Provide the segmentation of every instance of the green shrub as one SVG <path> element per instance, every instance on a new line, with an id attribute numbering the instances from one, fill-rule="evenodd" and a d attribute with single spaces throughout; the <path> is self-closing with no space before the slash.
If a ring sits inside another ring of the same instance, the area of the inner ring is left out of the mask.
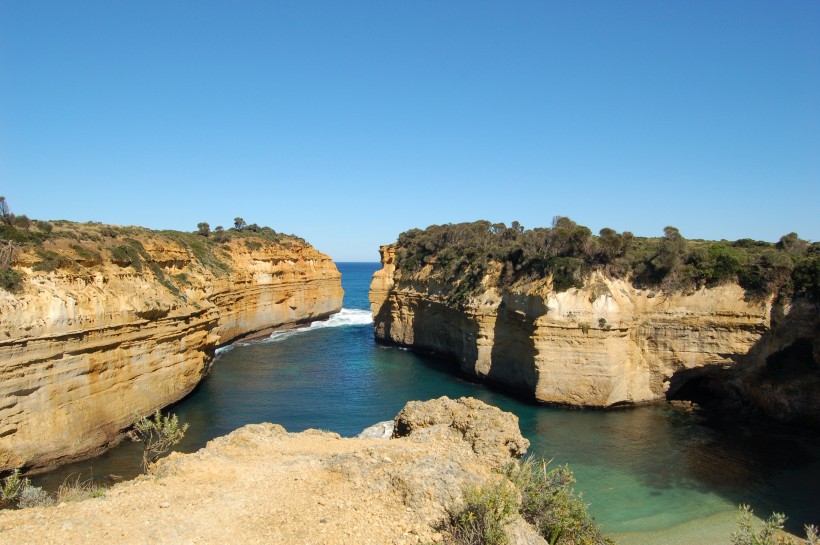
<path id="1" fill-rule="evenodd" d="M 70 259 L 63 255 L 53 251 L 41 249 L 37 249 L 37 254 L 41 260 L 32 266 L 32 270 L 50 272 L 63 268 L 69 267 L 72 263 Z"/>
<path id="2" fill-rule="evenodd" d="M 604 545 L 613 543 L 603 536 L 591 514 L 581 495 L 575 493 L 571 487 L 575 482 L 575 477 L 567 465 L 548 470 L 548 462 L 541 460 L 537 462 L 530 458 L 521 462 L 512 462 L 505 467 L 503 473 L 515 486 L 520 492 L 521 498 L 520 515 L 537 530 L 550 545 Z"/>
<path id="3" fill-rule="evenodd" d="M 18 228 L 28 230 L 32 223 L 30 219 L 25 215 L 15 216 L 13 220 L 13 225 Z"/>
<path id="4" fill-rule="evenodd" d="M 451 513 L 445 527 L 454 542 L 459 545 L 506 545 L 508 541 L 505 530 L 506 524 L 511 521 L 517 512 L 517 492 L 506 480 L 499 480 L 482 486 L 474 486 L 467 489 L 464 495 L 464 504 L 458 509 Z"/>
<path id="5" fill-rule="evenodd" d="M 102 263 L 102 257 L 100 253 L 96 251 L 86 247 L 77 244 L 71 246 L 75 252 L 82 260 L 88 264 L 98 265 Z"/>
<path id="6" fill-rule="evenodd" d="M 398 275 L 417 281 L 448 304 L 462 305 L 483 289 L 485 279 L 503 290 L 524 282 L 552 278 L 552 289 L 557 292 L 583 286 L 591 271 L 598 270 L 614 278 L 630 279 L 637 288 L 660 288 L 667 291 L 682 291 L 704 286 L 715 286 L 725 282 L 739 282 L 751 298 L 778 294 L 813 296 L 816 287 L 813 256 L 820 253 L 817 243 L 810 245 L 791 232 L 777 244 L 743 239 L 732 243 L 686 240 L 676 227 L 667 226 L 661 238 L 636 237 L 630 232 L 617 233 L 611 228 L 603 228 L 598 236 L 593 236 L 588 229 L 565 217 L 555 217 L 552 227 L 526 229 L 515 221 L 511 227 L 486 221 L 430 226 L 425 229 L 412 229 L 400 234 L 395 245 Z M 499 271 L 492 279 L 486 275 Z"/>
<path id="7" fill-rule="evenodd" d="M 246 240 L 245 243 L 246 246 L 249 250 L 254 251 L 261 249 L 263 247 L 262 243 L 259 242 L 254 240 Z"/>
<path id="8" fill-rule="evenodd" d="M 104 226 L 99 229 L 100 234 L 104 237 L 113 238 L 117 238 L 119 232 L 114 228 L 110 226 Z"/>
<path id="9" fill-rule="evenodd" d="M 143 417 L 135 422 L 129 436 L 134 442 L 142 442 L 144 447 L 142 464 L 143 470 L 147 471 L 150 464 L 155 461 L 172 447 L 180 442 L 188 429 L 188 424 L 179 425 L 178 417 L 172 413 L 164 417 L 158 409 L 152 417 Z"/>
<path id="10" fill-rule="evenodd" d="M 6 503 L 16 501 L 23 489 L 27 486 L 29 482 L 27 478 L 20 478 L 20 469 L 15 469 L 0 481 L 0 501 Z"/>
<path id="11" fill-rule="evenodd" d="M 806 540 L 795 539 L 781 534 L 786 518 L 782 513 L 774 513 L 763 522 L 762 526 L 756 529 L 753 523 L 753 512 L 748 505 L 741 505 L 739 509 L 738 522 L 738 529 L 731 536 L 732 545 L 820 545 L 820 539 L 817 528 L 811 525 L 805 526 Z"/>
<path id="12" fill-rule="evenodd" d="M 112 261 L 123 266 L 130 266 L 140 273 L 143 270 L 141 254 L 141 244 L 138 248 L 134 243 L 133 239 L 125 239 L 130 243 L 121 245 L 111 248 Z"/>
<path id="13" fill-rule="evenodd" d="M 53 226 L 50 222 L 46 221 L 34 220 L 34 226 L 38 229 L 46 234 L 50 234 L 53 230 Z"/>
<path id="14" fill-rule="evenodd" d="M 22 277 L 16 270 L 9 268 L 2 268 L 0 271 L 0 287 L 11 293 L 15 293 L 20 291 L 22 287 Z"/>

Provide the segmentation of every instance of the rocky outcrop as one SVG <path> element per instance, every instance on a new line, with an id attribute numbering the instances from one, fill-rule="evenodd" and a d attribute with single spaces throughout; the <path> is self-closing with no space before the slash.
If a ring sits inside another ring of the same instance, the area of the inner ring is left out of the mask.
<path id="1" fill-rule="evenodd" d="M 204 449 L 189 455 L 174 454 L 159 462 L 148 475 L 116 486 L 100 498 L 53 507 L 0 511 L 0 534 L 8 543 L 52 544 L 57 536 L 64 545 L 126 544 L 233 543 L 301 544 L 320 543 L 328 545 L 357 543 L 392 544 L 439 543 L 445 539 L 438 527 L 451 507 L 458 505 L 466 487 L 500 477 L 492 470 L 506 450 L 505 444 L 486 445 L 487 457 L 462 435 L 460 428 L 491 430 L 498 422 L 511 427 L 516 418 L 474 400 L 442 400 L 416 404 L 402 413 L 412 412 L 414 420 L 430 422 L 430 426 L 412 429 L 404 437 L 389 439 L 344 439 L 333 433 L 310 430 L 300 433 L 288 433 L 280 426 L 273 424 L 249 425 L 209 442 Z M 544 543 L 519 517 L 510 526 L 511 544 Z M 522 446 L 526 441 L 518 434 L 514 442 Z"/>
<path id="2" fill-rule="evenodd" d="M 221 244 L 206 243 L 195 235 L 123 227 L 113 238 L 106 226 L 69 224 L 69 236 L 55 237 L 41 247 L 22 250 L 14 269 L 26 279 L 18 293 L 0 292 L 0 469 L 45 467 L 94 454 L 107 447 L 136 417 L 173 403 L 188 394 L 207 373 L 216 347 L 240 337 L 323 318 L 340 310 L 342 298 L 340 275 L 330 258 L 295 237 L 281 237 L 278 241 L 250 236 L 237 237 Z"/>
<path id="3" fill-rule="evenodd" d="M 517 416 L 486 404 L 474 398 L 461 398 L 453 401 L 445 396 L 438 399 L 425 402 L 410 401 L 394 419 L 393 438 L 405 437 L 413 435 L 417 437 L 447 433 L 456 434 L 459 438 L 468 443 L 474 452 L 494 468 L 501 468 L 512 458 L 521 458 L 530 446 L 529 441 L 521 435 Z"/>
<path id="4" fill-rule="evenodd" d="M 411 276 L 396 269 L 395 249 L 389 245 L 381 248 L 383 268 L 374 275 L 370 293 L 376 340 L 456 359 L 465 373 L 518 390 L 542 402 L 578 406 L 608 407 L 665 400 L 693 379 L 715 372 L 734 370 L 724 381 L 732 382 L 735 391 L 748 398 L 758 395 L 770 400 L 771 416 L 792 418 L 774 406 L 786 403 L 772 392 L 783 390 L 778 385 L 756 395 L 754 374 L 771 364 L 770 357 L 802 339 L 814 355 L 809 378 L 800 378 L 799 395 L 791 394 L 788 406 L 800 405 L 802 411 L 813 404 L 814 417 L 820 423 L 820 411 L 810 385 L 818 378 L 817 357 L 820 341 L 817 307 L 803 299 L 788 307 L 773 305 L 771 301 L 747 301 L 743 289 L 733 283 L 683 294 L 637 289 L 630 283 L 593 272 L 582 288 L 556 293 L 548 278 L 513 286 L 501 293 L 487 276 L 483 291 L 461 306 L 448 305 L 441 294 L 448 290 L 429 277 L 429 267 Z"/>

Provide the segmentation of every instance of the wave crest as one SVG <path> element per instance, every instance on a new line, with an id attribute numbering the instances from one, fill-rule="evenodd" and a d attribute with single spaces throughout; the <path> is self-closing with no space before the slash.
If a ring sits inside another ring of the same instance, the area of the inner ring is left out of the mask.
<path id="1" fill-rule="evenodd" d="M 270 342 L 277 342 L 293 336 L 306 333 L 320 329 L 338 327 L 365 325 L 373 323 L 372 315 L 370 311 L 359 309 L 347 309 L 343 308 L 340 312 L 331 316 L 326 320 L 313 322 L 307 326 L 281 331 L 273 332 L 268 338 L 257 341 L 265 343 Z"/>

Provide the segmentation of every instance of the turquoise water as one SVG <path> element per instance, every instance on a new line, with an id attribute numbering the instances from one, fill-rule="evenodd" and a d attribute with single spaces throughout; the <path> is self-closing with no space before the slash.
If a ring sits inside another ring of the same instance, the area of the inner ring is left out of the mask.
<path id="1" fill-rule="evenodd" d="M 188 397 L 172 409 L 191 426 L 179 450 L 193 452 L 211 438 L 225 434 L 245 424 L 266 421 L 280 423 L 292 432 L 321 427 L 350 437 L 375 422 L 392 419 L 408 400 L 471 395 L 519 415 L 522 433 L 532 442 L 531 452 L 571 466 L 595 517 L 621 544 L 674 543 L 684 532 L 695 536 L 688 543 L 727 543 L 738 502 L 750 503 L 757 513 L 786 512 L 796 530 L 805 522 L 820 522 L 820 502 L 815 491 L 820 487 L 820 441 L 817 436 L 715 423 L 698 414 L 685 414 L 662 405 L 609 412 L 560 410 L 521 402 L 504 393 L 463 379 L 449 363 L 374 344 L 366 294 L 371 276 L 378 264 L 340 263 L 345 291 L 345 311 L 327 321 L 304 329 L 275 333 L 270 339 L 238 344 L 221 351 L 208 378 Z M 132 477 L 139 468 L 138 445 L 127 443 L 96 459 L 71 465 L 36 479 L 37 483 L 52 488 L 71 474 Z"/>

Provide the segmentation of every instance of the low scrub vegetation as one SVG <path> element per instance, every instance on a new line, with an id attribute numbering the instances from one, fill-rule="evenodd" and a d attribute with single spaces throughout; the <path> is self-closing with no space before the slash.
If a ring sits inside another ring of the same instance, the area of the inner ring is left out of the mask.
<path id="1" fill-rule="evenodd" d="M 77 223 L 63 220 L 43 221 L 30 219 L 26 216 L 13 214 L 6 199 L 0 195 L 0 289 L 10 292 L 20 292 L 26 277 L 16 259 L 22 254 L 26 254 L 26 263 L 30 262 L 32 255 L 36 256 L 32 266 L 33 270 L 47 272 L 69 269 L 75 273 L 102 265 L 108 260 L 123 267 L 130 267 L 139 274 L 149 269 L 167 289 L 177 296 L 182 296 L 180 290 L 170 279 L 179 277 L 187 279 L 185 272 L 173 271 L 173 276 L 166 276 L 167 263 L 158 263 L 141 242 L 147 237 L 158 238 L 159 247 L 166 241 L 169 245 L 180 244 L 186 251 L 193 267 L 201 266 L 220 277 L 231 272 L 229 248 L 225 245 L 237 239 L 250 251 L 265 248 L 265 241 L 282 248 L 305 245 L 305 241 L 298 237 L 277 232 L 272 228 L 255 224 L 248 225 L 242 220 L 229 229 L 218 226 L 211 230 L 208 222 L 201 222 L 193 233 L 168 230 L 156 231 L 141 227 L 104 225 L 96 222 Z"/>
<path id="2" fill-rule="evenodd" d="M 20 470 L 16 469 L 0 481 L 0 507 L 7 508 L 47 507 L 55 504 L 66 503 L 105 496 L 107 487 L 90 479 L 81 480 L 79 475 L 72 480 L 66 479 L 52 495 L 47 492 L 41 487 L 33 486 L 28 478 L 20 477 Z"/>
<path id="3" fill-rule="evenodd" d="M 753 512 L 748 505 L 740 505 L 738 519 L 738 529 L 732 533 L 731 540 L 733 545 L 820 545 L 820 538 L 817 527 L 810 525 L 804 527 L 806 536 L 805 540 L 787 535 L 782 531 L 786 518 L 783 514 L 774 513 L 760 525 L 754 525 Z"/>
<path id="4" fill-rule="evenodd" d="M 485 485 L 470 487 L 465 491 L 463 503 L 451 512 L 443 527 L 452 545 L 503 545 L 509 542 L 505 527 L 518 515 L 531 525 L 550 545 L 613 545 L 612 541 L 602 535 L 581 496 L 571 488 L 575 481 L 574 476 L 566 465 L 550 469 L 547 461 L 528 459 L 521 462 L 512 462 L 501 471 L 503 478 Z"/>
<path id="5" fill-rule="evenodd" d="M 396 246 L 398 267 L 402 274 L 414 275 L 426 270 L 429 281 L 444 287 L 442 295 L 448 303 L 462 304 L 488 280 L 502 288 L 538 279 L 551 278 L 553 289 L 559 292 L 583 286 L 592 271 L 600 271 L 613 278 L 628 278 L 636 287 L 686 291 L 733 282 L 740 284 L 750 298 L 778 295 L 782 297 L 804 296 L 820 302 L 820 243 L 807 243 L 793 233 L 784 236 L 775 244 L 746 239 L 715 242 L 685 239 L 676 227 L 666 227 L 662 237 L 654 238 L 635 237 L 632 233 L 603 228 L 596 237 L 588 228 L 564 217 L 555 217 L 551 227 L 526 229 L 515 221 L 510 227 L 485 221 L 431 226 L 424 230 L 414 229 L 400 234 Z"/>
<path id="6" fill-rule="evenodd" d="M 142 464 L 143 470 L 147 471 L 150 464 L 154 462 L 163 454 L 169 451 L 171 447 L 179 443 L 183 438 L 188 428 L 188 424 L 180 425 L 178 417 L 172 413 L 164 417 L 158 409 L 151 417 L 143 417 L 135 422 L 129 436 L 133 441 L 143 443 L 143 455 Z"/>

